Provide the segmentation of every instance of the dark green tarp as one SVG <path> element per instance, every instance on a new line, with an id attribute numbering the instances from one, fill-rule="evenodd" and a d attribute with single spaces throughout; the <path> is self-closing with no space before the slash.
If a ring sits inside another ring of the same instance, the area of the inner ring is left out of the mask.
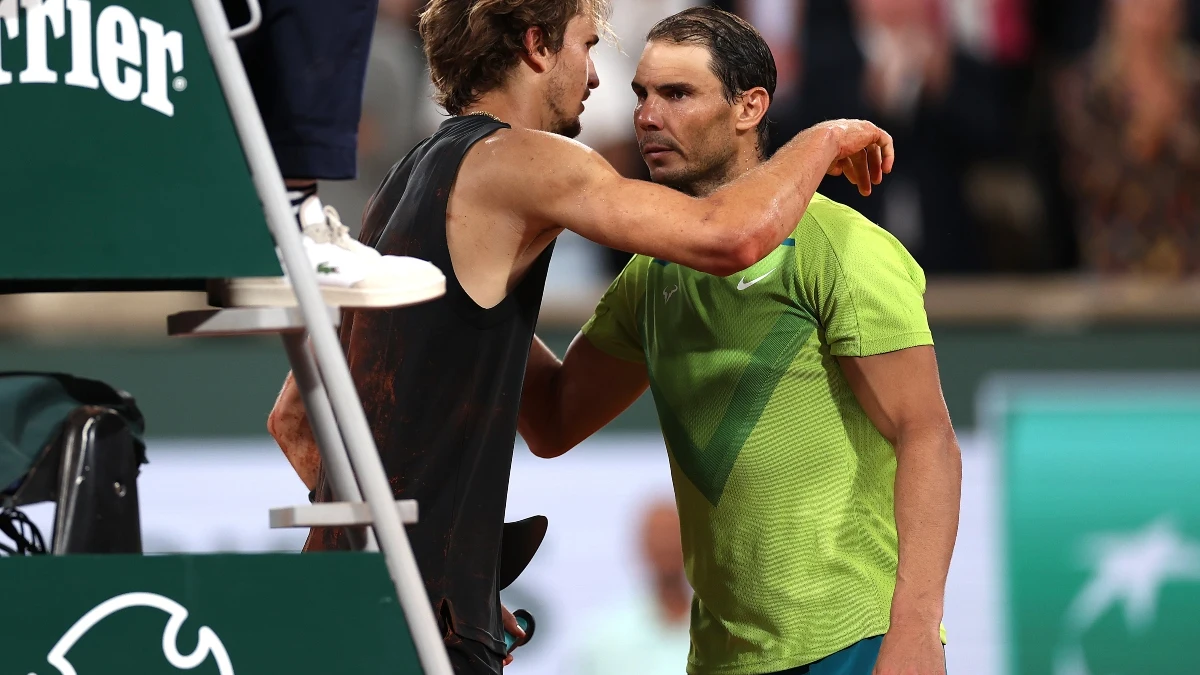
<path id="1" fill-rule="evenodd" d="M 72 411 L 84 405 L 94 405 L 112 409 L 130 421 L 130 431 L 139 443 L 143 443 L 144 421 L 133 399 L 128 395 L 100 382 L 54 373 L 10 372 L 0 374 L 0 493 L 9 490 L 26 474 L 49 445 L 57 439 L 64 423 Z"/>

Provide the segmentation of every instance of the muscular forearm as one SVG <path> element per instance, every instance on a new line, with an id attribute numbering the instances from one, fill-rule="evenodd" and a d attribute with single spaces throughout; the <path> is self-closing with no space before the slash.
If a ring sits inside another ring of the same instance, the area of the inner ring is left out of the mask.
<path id="1" fill-rule="evenodd" d="M 560 435 L 558 407 L 559 398 L 555 382 L 563 364 L 556 356 L 539 338 L 535 336 L 531 348 L 524 381 L 518 427 L 519 432 L 535 455 L 542 457 L 555 456 L 555 449 L 562 445 L 557 440 Z"/>
<path id="2" fill-rule="evenodd" d="M 901 434 L 896 443 L 898 464 L 895 486 L 895 511 L 899 540 L 899 564 L 897 585 L 892 608 L 892 621 L 919 621 L 935 630 L 942 618 L 946 580 L 958 529 L 961 482 L 961 457 L 953 430 L 941 426 L 908 431 Z"/>
<path id="3" fill-rule="evenodd" d="M 575 339 L 561 362 L 545 344 L 535 338 L 526 374 L 518 429 L 534 454 L 547 459 L 561 456 L 613 420 L 625 410 L 646 390 L 648 383 L 644 365 L 620 360 L 599 350 L 582 334 Z"/>
<path id="4" fill-rule="evenodd" d="M 268 420 L 268 430 L 274 438 L 298 475 L 309 490 L 315 489 L 320 466 L 320 453 L 308 420 L 300 392 L 290 372 Z"/>

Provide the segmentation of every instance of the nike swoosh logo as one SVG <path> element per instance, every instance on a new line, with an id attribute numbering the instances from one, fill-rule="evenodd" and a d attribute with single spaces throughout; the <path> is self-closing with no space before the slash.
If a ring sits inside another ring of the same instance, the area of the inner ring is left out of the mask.
<path id="1" fill-rule="evenodd" d="M 747 283 L 743 276 L 737 287 L 738 291 L 743 291 L 762 281 L 772 274 L 776 270 L 774 269 L 758 278 L 748 282 Z"/>

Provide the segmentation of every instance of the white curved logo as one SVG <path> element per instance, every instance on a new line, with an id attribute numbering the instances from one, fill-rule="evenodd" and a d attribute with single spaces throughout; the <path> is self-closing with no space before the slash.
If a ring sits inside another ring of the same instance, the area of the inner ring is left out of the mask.
<path id="1" fill-rule="evenodd" d="M 1093 626 L 1113 607 L 1123 606 L 1127 629 L 1133 634 L 1144 632 L 1152 626 L 1158 617 L 1158 600 L 1164 586 L 1171 582 L 1200 581 L 1200 543 L 1186 538 L 1172 517 L 1163 516 L 1136 532 L 1111 533 L 1090 537 L 1084 550 L 1086 562 L 1096 569 L 1088 583 L 1074 599 L 1067 612 L 1067 632 L 1059 647 L 1054 669 L 1055 675 L 1091 675 L 1082 644 L 1083 634 Z"/>
<path id="2" fill-rule="evenodd" d="M 205 662 L 211 653 L 217 664 L 220 675 L 235 675 L 232 663 L 224 646 L 216 634 L 206 626 L 199 627 L 197 647 L 192 654 L 182 655 L 177 648 L 178 635 L 189 613 L 186 608 L 174 601 L 157 594 L 141 592 L 134 592 L 117 596 L 102 603 L 85 614 L 61 637 L 48 654 L 47 661 L 63 675 L 77 675 L 75 668 L 66 658 L 67 652 L 92 628 L 108 616 L 131 607 L 152 607 L 167 613 L 170 617 L 163 632 L 162 645 L 164 656 L 173 667 L 183 670 L 191 670 Z"/>
<path id="3" fill-rule="evenodd" d="M 761 276 L 748 282 L 746 281 L 744 275 L 741 279 L 737 286 L 738 291 L 744 291 L 764 280 L 772 274 L 778 267 Z"/>

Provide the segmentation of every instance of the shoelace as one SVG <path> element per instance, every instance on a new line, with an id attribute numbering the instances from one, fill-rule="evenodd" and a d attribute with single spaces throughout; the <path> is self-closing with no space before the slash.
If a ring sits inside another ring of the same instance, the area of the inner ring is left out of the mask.
<path id="1" fill-rule="evenodd" d="M 349 231 L 349 227 L 343 224 L 338 213 L 334 207 L 326 205 L 324 211 L 332 236 L 331 240 L 335 245 L 348 250 L 353 250 L 353 244 L 354 240 L 350 237 Z"/>

